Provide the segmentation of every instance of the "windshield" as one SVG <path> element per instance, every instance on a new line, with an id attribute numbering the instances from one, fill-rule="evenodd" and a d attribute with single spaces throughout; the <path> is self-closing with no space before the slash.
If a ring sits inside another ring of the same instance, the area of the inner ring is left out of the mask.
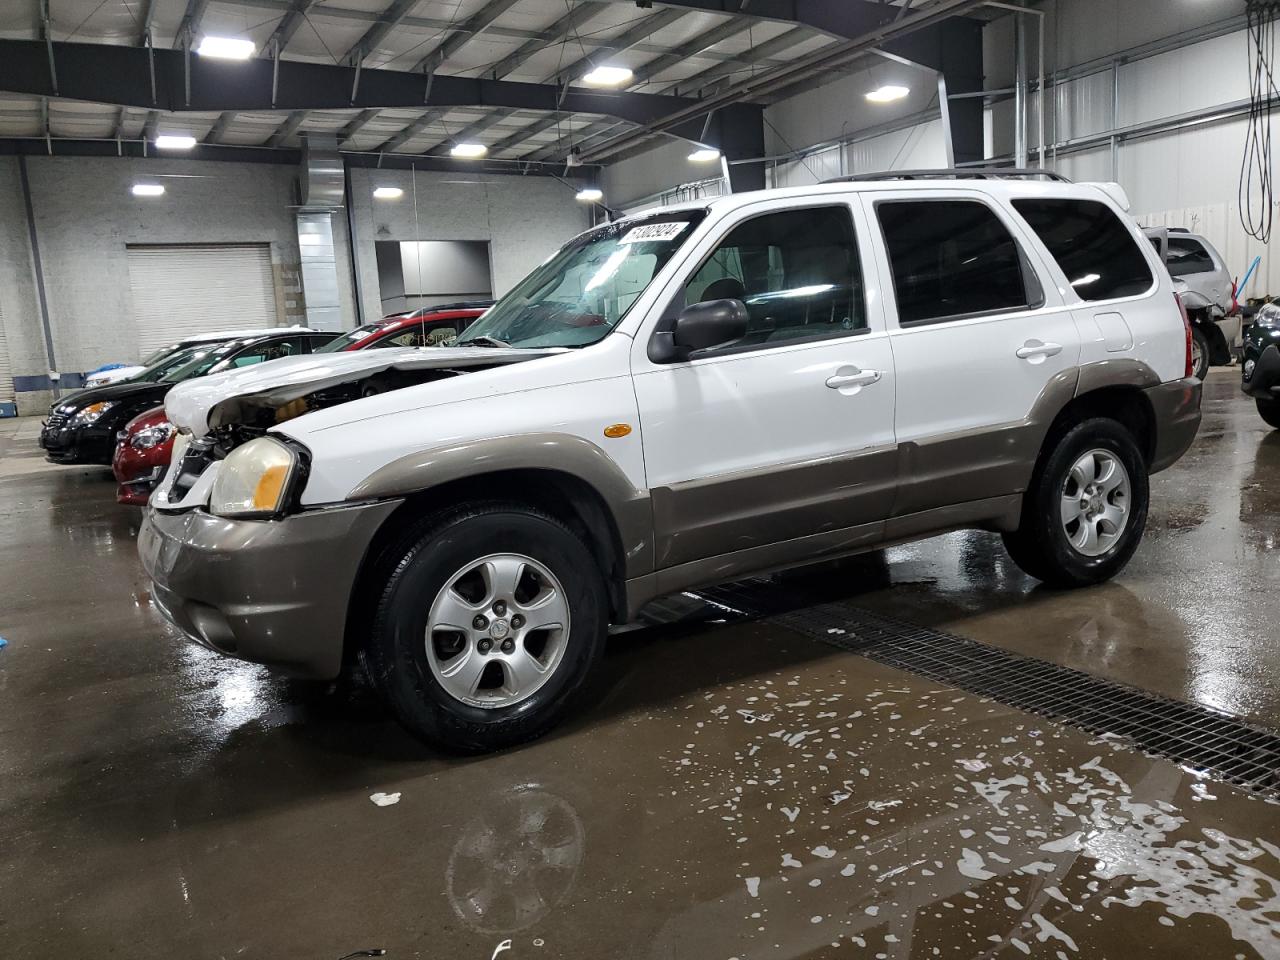
<path id="1" fill-rule="evenodd" d="M 164 357 L 131 379 L 132 382 L 158 382 L 169 372 L 190 362 L 201 348 L 189 347 L 166 353 Z"/>
<path id="2" fill-rule="evenodd" d="M 518 347 L 580 347 L 598 342 L 611 332 L 656 275 L 693 232 L 706 210 L 691 210 L 631 219 L 596 229 L 572 241 L 535 270 L 470 327 L 454 345 L 463 346 L 477 342 Z"/>
<path id="3" fill-rule="evenodd" d="M 183 362 L 169 368 L 167 372 L 158 378 L 160 382 L 175 383 L 207 373 L 219 360 L 245 345 L 245 341 L 232 341 L 224 343 L 212 344 L 191 349 Z"/>
<path id="4" fill-rule="evenodd" d="M 312 353 L 324 353 L 337 352 L 366 339 L 382 328 L 386 324 L 366 324 L 350 331 L 320 347 L 314 349 Z"/>

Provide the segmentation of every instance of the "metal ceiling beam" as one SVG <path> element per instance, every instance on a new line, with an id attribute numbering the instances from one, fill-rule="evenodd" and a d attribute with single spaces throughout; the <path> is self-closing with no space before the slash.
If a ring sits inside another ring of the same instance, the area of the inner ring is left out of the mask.
<path id="1" fill-rule="evenodd" d="M 155 50 L 156 99 L 152 100 L 149 50 L 116 45 L 54 42 L 59 92 L 54 94 L 45 41 L 0 39 L 0 91 L 37 96 L 51 96 L 148 109 L 204 112 L 367 108 L 441 108 L 455 106 L 503 107 L 609 115 L 643 124 L 695 105 L 693 101 L 661 94 L 604 92 L 581 89 L 559 90 L 552 85 L 444 75 L 435 76 L 428 96 L 423 76 L 403 71 L 363 69 L 355 102 L 352 97 L 355 68 L 289 60 L 278 61 L 278 81 L 273 102 L 273 61 L 228 62 L 196 57 L 190 58 L 190 102 L 185 93 L 185 59 L 181 50 Z"/>
<path id="2" fill-rule="evenodd" d="M 342 62 L 353 66 L 361 63 L 403 19 L 417 4 L 418 0 L 394 0 L 391 4 L 380 13 L 377 20 L 366 32 L 343 56 Z"/>
<path id="3" fill-rule="evenodd" d="M 207 9 L 209 0 L 188 0 L 184 15 L 175 33 L 175 47 L 181 47 L 188 39 L 193 39 L 199 30 L 202 19 Z"/>
<path id="4" fill-rule="evenodd" d="M 308 12 L 309 19 L 368 25 L 377 22 L 378 13 L 316 3 Z M 407 16 L 400 21 L 400 26 L 428 32 L 453 31 L 459 29 L 459 25 L 445 17 Z M 273 12 L 281 16 L 289 11 L 293 0 L 218 0 L 221 5 Z M 537 38 L 540 32 L 529 28 L 492 23 L 484 28 L 484 33 L 499 38 L 523 41 Z M 643 41 L 634 45 L 637 50 L 657 55 L 668 51 L 660 45 Z M 725 62 L 734 61 L 734 56 L 713 51 L 707 51 L 700 55 L 703 59 Z M 654 17 L 669 11 L 653 9 L 650 16 Z M 586 0 L 586 2 L 609 2 L 609 0 Z M 420 61 L 416 69 L 423 69 Z M 601 41 L 601 49 L 606 45 Z"/>
<path id="5" fill-rule="evenodd" d="M 876 26 L 893 20 L 899 15 L 900 7 L 877 0 L 654 0 L 656 5 L 688 12 L 716 13 L 743 19 L 803 25 L 840 38 L 854 39 Z M 612 0 L 612 2 L 630 2 L 630 0 Z"/>
<path id="6" fill-rule="evenodd" d="M 732 74 L 742 71 L 744 66 L 749 66 L 769 60 L 804 41 L 812 39 L 814 35 L 810 30 L 798 27 L 756 46 L 738 55 L 738 62 L 722 64 L 712 67 L 679 81 L 670 90 L 686 95 L 693 94 Z"/>
<path id="7" fill-rule="evenodd" d="M 636 46 L 657 31 L 669 26 L 683 17 L 685 12 L 679 10 L 663 9 L 651 13 L 634 26 L 583 56 L 568 66 L 560 69 L 549 81 L 557 84 L 572 83 L 579 80 L 594 67 L 623 52 Z"/>
<path id="8" fill-rule="evenodd" d="M 490 146 L 490 154 L 497 154 L 509 149 L 516 144 L 525 141 L 565 120 L 565 114 L 553 113 L 529 125 Z"/>
<path id="9" fill-rule="evenodd" d="M 412 69 L 433 74 L 447 59 L 455 54 L 467 43 L 515 4 L 519 0 L 492 0 L 450 32 L 434 50 L 419 60 Z"/>
<path id="10" fill-rule="evenodd" d="M 681 63 L 703 51 L 746 31 L 751 24 L 745 20 L 729 20 L 698 35 L 687 42 L 644 64 L 637 69 L 628 87 L 633 87 L 650 80 L 665 70 Z"/>
<path id="11" fill-rule="evenodd" d="M 338 134 L 338 141 L 340 145 L 348 141 L 365 126 L 379 115 L 380 110 L 371 108 L 364 110 L 355 118 L 343 127 Z"/>
<path id="12" fill-rule="evenodd" d="M 392 152 L 424 132 L 444 114 L 444 110 L 431 110 L 408 125 L 399 133 L 374 148 L 373 152 Z"/>
<path id="13" fill-rule="evenodd" d="M 562 17 L 541 32 L 538 37 L 527 41 L 516 50 L 486 70 L 486 74 L 497 80 L 515 71 L 533 56 L 561 39 L 568 41 L 571 34 L 582 25 L 605 11 L 605 5 L 598 3 L 583 3 L 572 8 Z"/>
<path id="14" fill-rule="evenodd" d="M 203 139 L 202 143 L 211 144 L 216 144 L 220 143 L 222 137 L 236 116 L 234 110 L 221 113 L 213 126 Z"/>
<path id="15" fill-rule="evenodd" d="M 641 128 L 586 152 L 583 159 L 598 161 L 636 145 L 655 133 L 674 133 L 683 126 L 687 129 L 693 122 L 714 110 L 757 98 L 824 74 L 875 47 L 907 48 L 912 52 L 899 54 L 941 70 L 948 46 L 941 31 L 933 30 L 926 37 L 911 37 L 907 35 L 927 30 L 980 4 L 982 0 L 936 0 L 931 5 L 889 22 L 882 22 L 858 38 L 836 44 L 782 67 L 771 68 L 753 77 L 728 85 L 722 90 L 699 101 L 696 106 L 680 109 L 657 123 L 642 124 Z M 884 5 L 883 9 L 897 11 L 896 7 Z M 767 3 L 780 3 L 784 0 L 763 0 Z"/>
<path id="16" fill-rule="evenodd" d="M 265 145 L 269 147 L 275 147 L 283 145 L 284 141 L 295 134 L 307 117 L 308 111 L 299 110 L 291 112 L 286 119 L 266 141 Z"/>
<path id="17" fill-rule="evenodd" d="M 261 57 L 275 56 L 284 51 L 297 31 L 305 21 L 307 13 L 316 0 L 291 0 L 290 7 L 278 23 L 259 53 Z"/>

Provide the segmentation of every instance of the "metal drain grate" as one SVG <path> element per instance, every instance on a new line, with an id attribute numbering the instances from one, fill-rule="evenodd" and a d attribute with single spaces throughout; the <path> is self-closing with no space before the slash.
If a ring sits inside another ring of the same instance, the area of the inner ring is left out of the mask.
<path id="1" fill-rule="evenodd" d="M 936 681 L 1096 734 L 1109 734 L 1126 739 L 1142 750 L 1259 793 L 1280 793 L 1280 736 L 1209 708 L 1163 697 L 1083 672 L 960 637 L 894 620 L 844 603 L 825 603 L 793 610 L 787 593 L 769 581 L 751 581 L 700 591 L 709 601 L 742 611 L 883 664 Z"/>

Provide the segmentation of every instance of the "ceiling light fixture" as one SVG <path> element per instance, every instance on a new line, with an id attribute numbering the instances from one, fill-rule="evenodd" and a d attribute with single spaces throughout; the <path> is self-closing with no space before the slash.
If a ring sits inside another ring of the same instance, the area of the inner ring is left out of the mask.
<path id="1" fill-rule="evenodd" d="M 700 147 L 688 155 L 689 160 L 696 163 L 707 163 L 717 160 L 721 157 L 721 153 L 718 149 L 711 147 Z"/>
<path id="2" fill-rule="evenodd" d="M 155 138 L 154 143 L 157 149 L 173 150 L 188 150 L 193 148 L 196 144 L 196 140 L 193 136 L 185 135 L 160 135 Z"/>
<path id="3" fill-rule="evenodd" d="M 398 199 L 403 195 L 403 189 L 398 187 L 390 186 L 380 186 L 373 189 L 373 197 L 377 199 L 389 200 Z"/>
<path id="4" fill-rule="evenodd" d="M 582 82 L 588 86 L 611 87 L 617 87 L 631 80 L 634 72 L 629 68 L 621 66 L 602 65 L 596 67 L 582 77 Z"/>
<path id="5" fill-rule="evenodd" d="M 137 183 L 132 186 L 131 191 L 134 196 L 139 197 L 157 197 L 165 194 L 165 187 L 159 184 Z"/>
<path id="6" fill-rule="evenodd" d="M 472 159 L 482 157 L 487 153 L 488 149 L 484 144 L 478 143 L 455 143 L 450 152 L 453 157 Z"/>
<path id="7" fill-rule="evenodd" d="M 884 85 L 864 95 L 869 102 L 880 104 L 889 103 L 904 99 L 910 92 L 910 88 L 899 85 Z"/>
<path id="8" fill-rule="evenodd" d="M 603 192 L 597 188 L 585 188 L 576 193 L 576 199 L 583 202 L 597 202 L 603 199 Z"/>
<path id="9" fill-rule="evenodd" d="M 202 38 L 195 52 L 202 56 L 222 59 L 241 60 L 247 60 L 253 56 L 256 48 L 253 41 L 245 39 L 211 36 L 207 35 Z"/>

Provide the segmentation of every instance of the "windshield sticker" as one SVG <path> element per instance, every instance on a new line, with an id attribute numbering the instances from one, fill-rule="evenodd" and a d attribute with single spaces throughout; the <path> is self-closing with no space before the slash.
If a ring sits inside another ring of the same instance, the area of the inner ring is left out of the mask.
<path id="1" fill-rule="evenodd" d="M 643 225 L 633 228 L 619 240 L 619 244 L 628 244 L 646 242 L 666 242 L 674 239 L 690 225 L 686 220 L 676 222 L 662 222 Z"/>

